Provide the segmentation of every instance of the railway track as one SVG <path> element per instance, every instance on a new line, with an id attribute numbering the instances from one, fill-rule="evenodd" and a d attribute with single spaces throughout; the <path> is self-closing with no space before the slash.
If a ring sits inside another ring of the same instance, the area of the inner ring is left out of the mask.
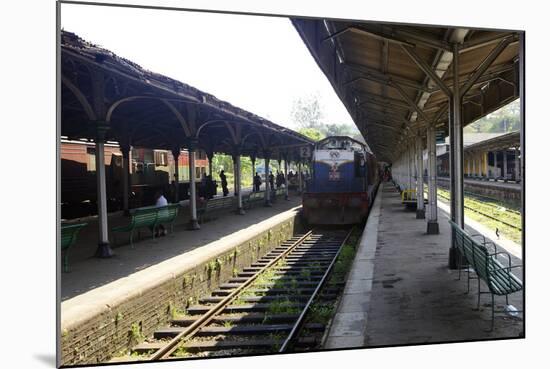
<path id="1" fill-rule="evenodd" d="M 476 209 L 465 204 L 464 203 L 464 208 L 470 210 L 483 216 L 487 218 L 495 221 L 520 231 L 522 230 L 522 228 L 508 222 L 485 212 L 479 209 Z M 493 211 L 497 211 L 497 207 L 493 205 L 486 205 L 486 210 Z M 442 194 L 438 192 L 438 196 L 447 201 L 450 201 L 450 197 Z M 519 215 L 519 212 L 509 209 L 504 210 L 516 216 Z"/>
<path id="2" fill-rule="evenodd" d="M 223 284 L 208 297 L 200 299 L 197 305 L 187 307 L 186 315 L 172 320 L 170 326 L 156 331 L 152 338 L 134 347 L 131 354 L 142 360 L 166 360 L 187 357 L 214 356 L 228 356 L 274 352 L 284 352 L 290 349 L 301 350 L 319 344 L 326 325 L 307 318 L 332 305 L 343 287 L 343 283 L 326 285 L 329 275 L 343 247 L 351 235 L 351 229 L 325 232 L 310 231 L 287 241 Z"/>

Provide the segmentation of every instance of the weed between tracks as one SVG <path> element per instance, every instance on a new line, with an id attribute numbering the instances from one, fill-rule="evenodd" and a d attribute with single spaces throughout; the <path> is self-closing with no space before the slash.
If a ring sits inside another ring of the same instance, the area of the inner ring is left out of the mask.
<path id="1" fill-rule="evenodd" d="M 329 280 L 329 286 L 333 287 L 339 283 L 344 283 L 346 275 L 352 262 L 353 262 L 359 238 L 361 235 L 361 231 L 356 228 L 352 233 L 348 239 L 346 243 L 342 248 L 333 268 L 331 277 Z"/>

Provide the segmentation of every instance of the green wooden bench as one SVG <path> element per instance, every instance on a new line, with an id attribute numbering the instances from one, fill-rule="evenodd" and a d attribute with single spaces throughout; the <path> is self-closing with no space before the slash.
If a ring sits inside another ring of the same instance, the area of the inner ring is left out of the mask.
<path id="1" fill-rule="evenodd" d="M 222 211 L 229 209 L 233 206 L 233 197 L 222 197 L 218 198 L 209 199 L 198 208 L 197 209 L 197 214 L 199 222 L 202 223 L 203 221 L 215 219 L 220 213 Z"/>
<path id="2" fill-rule="evenodd" d="M 76 224 L 71 224 L 61 225 L 61 251 L 62 255 L 63 265 L 62 272 L 69 272 L 68 261 L 68 250 L 76 241 L 78 233 L 83 227 L 87 225 L 87 223 L 80 223 Z"/>
<path id="3" fill-rule="evenodd" d="M 264 197 L 265 195 L 263 191 L 259 192 L 253 192 L 245 196 L 243 196 L 243 206 L 245 209 L 249 209 L 255 204 L 264 202 Z"/>
<path id="4" fill-rule="evenodd" d="M 494 243 L 486 241 L 484 237 L 480 235 L 470 235 L 460 228 L 455 222 L 449 221 L 451 225 L 454 239 L 460 255 L 459 266 L 464 259 L 473 269 L 477 275 L 478 285 L 478 295 L 477 308 L 479 311 L 480 303 L 480 295 L 483 293 L 491 293 L 491 299 L 492 317 L 490 330 L 494 329 L 494 296 L 505 296 L 507 306 L 508 304 L 508 295 L 523 290 L 523 282 L 512 273 L 512 269 L 523 267 L 520 265 L 511 266 L 511 258 L 509 254 L 505 252 L 498 252 Z M 482 279 L 488 287 L 489 291 L 481 292 L 480 285 Z M 503 265 L 497 258 L 501 254 L 507 261 L 507 265 Z M 469 290 L 469 276 L 470 268 L 468 268 L 468 292 Z M 488 247 L 492 247 L 491 251 Z"/>
<path id="5" fill-rule="evenodd" d="M 130 244 L 133 248 L 133 234 L 136 229 L 138 232 L 138 238 L 140 235 L 140 229 L 146 227 L 150 229 L 153 238 L 155 238 L 155 229 L 160 224 L 165 225 L 169 224 L 171 227 L 171 232 L 173 232 L 173 223 L 177 217 L 180 205 L 178 204 L 169 204 L 169 205 L 161 207 L 152 206 L 139 208 L 131 210 L 130 213 L 131 219 L 129 224 L 125 226 L 121 226 L 112 228 L 112 233 L 126 232 L 130 232 L 129 239 Z"/>

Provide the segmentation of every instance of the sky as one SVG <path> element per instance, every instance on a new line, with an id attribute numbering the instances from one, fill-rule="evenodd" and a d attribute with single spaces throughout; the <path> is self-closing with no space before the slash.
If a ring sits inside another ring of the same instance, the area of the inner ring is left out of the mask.
<path id="1" fill-rule="evenodd" d="M 165 75 L 190 85 L 239 107 L 268 119 L 277 124 L 296 129 L 291 120 L 292 103 L 297 98 L 318 95 L 321 103 L 324 123 L 354 124 L 351 118 L 288 18 L 281 18 L 179 11 L 122 8 L 69 4 L 61 4 L 61 25 L 64 30 L 73 32 L 88 41 L 110 50 L 120 56 L 128 59 L 151 71 Z"/>

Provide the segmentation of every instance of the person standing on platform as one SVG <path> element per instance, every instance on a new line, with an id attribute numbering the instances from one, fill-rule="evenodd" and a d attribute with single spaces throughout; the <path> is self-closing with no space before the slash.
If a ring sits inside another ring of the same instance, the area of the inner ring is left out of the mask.
<path id="1" fill-rule="evenodd" d="M 274 176 L 272 172 L 270 170 L 269 178 L 269 182 L 270 190 L 273 190 L 274 188 Z"/>
<path id="2" fill-rule="evenodd" d="M 258 173 L 257 171 L 254 177 L 253 190 L 254 192 L 258 192 L 260 191 L 260 187 L 262 183 L 261 178 Z"/>
<path id="3" fill-rule="evenodd" d="M 221 187 L 222 185 L 223 196 L 225 197 L 227 196 L 229 191 L 227 185 L 228 185 L 226 176 L 223 169 L 220 173 Z"/>

